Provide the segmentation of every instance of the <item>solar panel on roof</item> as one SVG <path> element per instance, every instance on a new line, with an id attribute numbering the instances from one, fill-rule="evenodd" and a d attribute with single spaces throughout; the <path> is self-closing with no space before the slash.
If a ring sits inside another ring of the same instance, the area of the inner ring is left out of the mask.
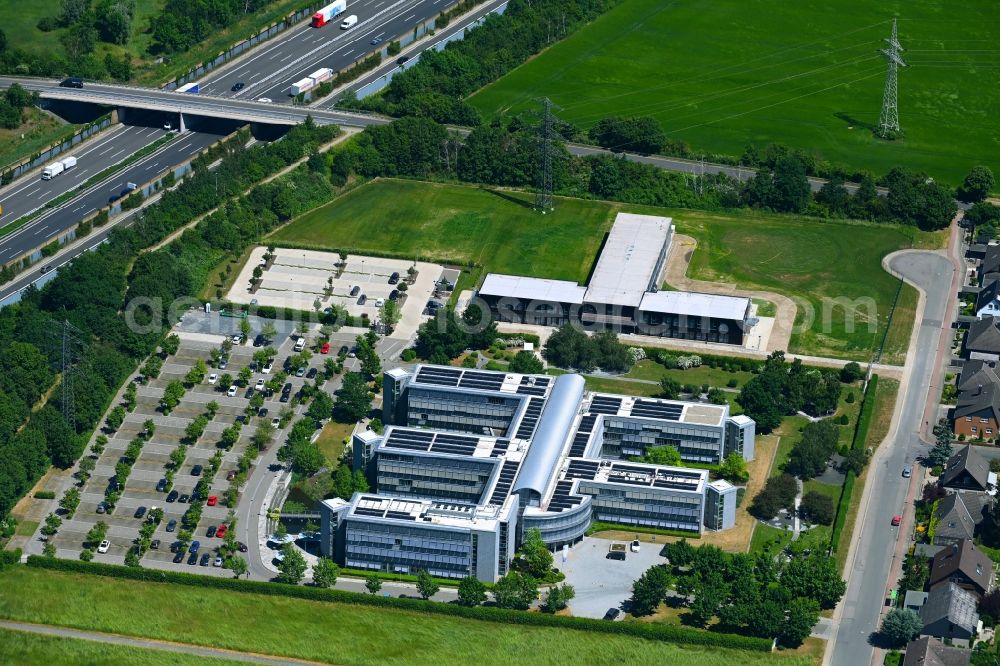
<path id="1" fill-rule="evenodd" d="M 416 377 L 416 382 L 431 384 L 449 386 L 456 386 L 462 373 L 457 369 L 437 367 L 425 367 L 420 369 Z"/>
<path id="2" fill-rule="evenodd" d="M 417 519 L 413 515 L 407 512 L 397 511 L 387 511 L 385 517 L 389 518 L 407 520 L 411 520 L 415 521 Z"/>
<path id="3" fill-rule="evenodd" d="M 478 444 L 478 438 L 456 435 L 438 433 L 435 438 L 429 450 L 435 452 L 469 456 L 474 452 Z"/>
<path id="4" fill-rule="evenodd" d="M 503 464 L 499 473 L 497 482 L 491 495 L 490 504 L 502 504 L 508 493 L 516 477 L 520 462 L 507 460 Z"/>
<path id="5" fill-rule="evenodd" d="M 429 449 L 434 438 L 434 433 L 411 430 L 406 430 L 394 429 L 390 433 L 388 438 L 385 443 L 385 446 L 402 449 L 426 451 Z"/>
<path id="6" fill-rule="evenodd" d="M 683 406 L 669 403 L 663 403 L 651 400 L 637 399 L 634 404 L 631 411 L 632 416 L 655 418 L 675 421 L 679 420 L 683 410 Z"/>
<path id="7" fill-rule="evenodd" d="M 500 390 L 503 384 L 506 375 L 502 373 L 465 371 L 461 376 L 458 386 L 465 388 L 472 388 L 490 390 Z"/>
<path id="8" fill-rule="evenodd" d="M 541 414 L 544 403 L 543 399 L 536 397 L 530 397 L 525 412 L 515 436 L 521 439 L 527 439 L 532 436 Z"/>
<path id="9" fill-rule="evenodd" d="M 379 509 L 360 507 L 356 507 L 353 514 L 367 516 L 383 517 L 384 513 L 385 513 L 384 509 Z"/>
<path id="10" fill-rule="evenodd" d="M 506 439 L 500 439 L 502 440 L 497 440 L 493 448 L 490 453 L 490 457 L 498 457 L 506 453 L 508 447 L 510 443 L 510 441 Z"/>
<path id="11" fill-rule="evenodd" d="M 592 399 L 589 411 L 592 414 L 603 414 L 614 415 L 618 413 L 622 403 L 622 399 L 608 396 L 596 396 Z"/>

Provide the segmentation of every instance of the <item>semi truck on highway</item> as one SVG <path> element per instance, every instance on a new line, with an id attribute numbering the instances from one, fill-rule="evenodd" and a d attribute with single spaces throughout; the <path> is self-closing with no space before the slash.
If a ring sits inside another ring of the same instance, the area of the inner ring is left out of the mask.
<path id="1" fill-rule="evenodd" d="M 325 25 L 335 16 L 346 10 L 346 0 L 337 0 L 337 1 L 325 6 L 315 13 L 312 18 L 311 26 L 315 28 L 319 28 Z"/>
<path id="2" fill-rule="evenodd" d="M 313 80 L 307 77 L 292 84 L 290 89 L 290 93 L 293 97 L 311 89 L 314 85 Z"/>
<path id="3" fill-rule="evenodd" d="M 310 90 L 321 83 L 331 80 L 333 76 L 333 70 L 329 68 L 322 68 L 315 71 L 305 78 L 293 83 L 290 90 L 290 95 L 295 96 Z"/>
<path id="4" fill-rule="evenodd" d="M 69 169 L 74 168 L 77 164 L 77 158 L 70 156 L 44 167 L 41 176 L 42 180 L 49 180 Z"/>
<path id="5" fill-rule="evenodd" d="M 183 93 L 195 94 L 199 94 L 200 90 L 199 82 L 191 82 L 181 86 L 176 89 L 176 92 Z"/>

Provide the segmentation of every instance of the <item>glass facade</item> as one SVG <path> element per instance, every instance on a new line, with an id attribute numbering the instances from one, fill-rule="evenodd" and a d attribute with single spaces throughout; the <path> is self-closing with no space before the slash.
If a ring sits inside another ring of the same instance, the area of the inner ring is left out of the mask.
<path id="1" fill-rule="evenodd" d="M 604 416 L 603 440 L 601 452 L 602 457 L 625 458 L 642 456 L 649 447 L 670 446 L 678 449 L 683 460 L 715 464 L 722 461 L 724 444 L 723 439 L 724 433 L 721 428 L 667 421 L 654 422 L 633 419 L 626 417 Z"/>
<path id="2" fill-rule="evenodd" d="M 591 523 L 592 513 L 590 501 L 585 501 L 579 506 L 556 513 L 546 513 L 542 515 L 531 515 L 525 514 L 522 518 L 523 530 L 537 528 L 541 532 L 543 541 L 551 548 L 567 543 L 571 544 L 581 539 L 585 534 Z"/>
<path id="3" fill-rule="evenodd" d="M 597 520 L 622 524 L 701 532 L 702 519 L 702 495 L 693 493 L 671 493 L 662 489 L 610 487 L 594 481 L 580 481 L 578 492 L 592 496 L 592 513 Z"/>
<path id="4" fill-rule="evenodd" d="M 411 386 L 407 392 L 407 426 L 465 432 L 477 434 L 506 434 L 516 413 L 522 402 L 519 397 L 512 397 L 441 391 Z"/>
<path id="5" fill-rule="evenodd" d="M 456 458 L 442 459 L 426 456 L 415 456 L 383 451 L 377 457 L 377 488 L 380 493 L 390 495 L 461 500 L 472 504 L 479 503 L 499 460 L 494 458 L 478 461 L 468 458 Z"/>
<path id="6" fill-rule="evenodd" d="M 431 575 L 446 578 L 461 578 L 474 573 L 472 560 L 473 546 L 471 535 L 465 531 L 423 528 L 417 525 L 391 524 L 364 521 L 352 516 L 347 521 L 345 562 L 348 567 L 396 573 L 412 573 L 425 568 Z"/>

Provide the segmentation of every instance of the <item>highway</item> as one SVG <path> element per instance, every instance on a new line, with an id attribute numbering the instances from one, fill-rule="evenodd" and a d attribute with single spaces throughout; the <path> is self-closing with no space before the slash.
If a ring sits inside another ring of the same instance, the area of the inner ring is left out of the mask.
<path id="1" fill-rule="evenodd" d="M 92 213 L 107 205 L 112 197 L 121 193 L 128 182 L 140 184 L 147 182 L 154 176 L 192 157 L 220 139 L 216 133 L 187 132 L 178 136 L 150 155 L 109 176 L 60 206 L 44 212 L 23 226 L 0 238 L 0 262 L 9 261 L 48 242 Z M 118 137 L 123 135 L 130 140 L 134 136 L 141 136 L 140 127 L 123 129 L 112 134 L 103 146 L 104 156 L 100 152 L 93 154 L 95 164 L 82 179 L 82 181 L 127 157 L 130 153 L 121 153 L 114 145 Z M 13 207 L 30 208 L 34 183 L 41 182 L 29 177 L 15 185 L 19 192 L 11 198 Z M 52 180 L 53 187 L 62 188 L 57 194 L 70 190 L 81 181 L 71 182 L 61 176 Z M 3 221 L 8 223 L 17 218 L 6 216 L 6 209 Z M 77 170 L 82 171 L 82 161 Z"/>
<path id="2" fill-rule="evenodd" d="M 161 128 L 151 127 L 114 125 L 111 129 L 97 135 L 93 140 L 60 155 L 51 162 L 70 156 L 78 158 L 77 166 L 47 181 L 41 179 L 41 172 L 26 175 L 4 190 L 0 191 L 0 205 L 3 209 L 0 219 L 0 228 L 40 208 L 53 199 L 66 192 L 76 188 L 106 168 L 124 159 L 164 136 L 166 132 Z"/>
<path id="3" fill-rule="evenodd" d="M 897 552 L 907 541 L 908 530 L 912 528 L 913 506 L 906 503 L 910 484 L 918 481 L 917 474 L 911 479 L 902 478 L 902 469 L 927 453 L 929 446 L 919 437 L 928 398 L 937 403 L 937 394 L 929 395 L 942 341 L 943 324 L 951 319 L 948 305 L 952 296 L 953 264 L 939 253 L 911 252 L 891 257 L 890 266 L 926 293 L 925 306 L 911 351 L 907 358 L 907 370 L 899 390 L 904 391 L 901 411 L 893 416 L 894 431 L 889 442 L 879 447 L 869 469 L 868 492 L 859 509 L 859 525 L 855 532 L 857 539 L 846 566 L 847 590 L 838 612 L 839 618 L 828 654 L 831 666 L 849 666 L 868 665 L 871 661 L 887 588 L 896 582 L 888 577 L 898 562 Z M 890 522 L 893 514 L 903 514 L 904 521 L 901 527 L 891 527 Z"/>
<path id="4" fill-rule="evenodd" d="M 320 68 L 329 67 L 335 72 L 348 67 L 381 48 L 400 35 L 412 30 L 414 26 L 436 15 L 453 4 L 453 0 L 362 0 L 355 2 L 348 1 L 347 9 L 322 28 L 312 28 L 308 21 L 288 30 L 280 36 L 261 45 L 231 66 L 210 73 L 201 83 L 201 93 L 250 100 L 265 98 L 276 104 L 291 104 L 290 86 Z M 357 15 L 359 23 L 347 30 L 340 30 L 342 18 L 352 14 Z M 231 90 L 238 81 L 245 86 L 239 91 Z M 377 39 L 378 45 L 370 44 Z"/>

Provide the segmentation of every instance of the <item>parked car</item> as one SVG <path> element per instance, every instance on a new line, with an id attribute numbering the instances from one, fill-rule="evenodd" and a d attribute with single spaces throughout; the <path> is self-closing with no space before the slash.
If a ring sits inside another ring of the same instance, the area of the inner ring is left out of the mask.
<path id="1" fill-rule="evenodd" d="M 228 360 L 229 360 L 227 356 L 223 356 L 220 360 L 218 366 L 219 369 L 222 370 L 226 369 L 228 366 Z"/>
<path id="2" fill-rule="evenodd" d="M 206 531 L 206 537 L 211 538 L 215 537 L 216 533 L 216 527 L 214 526 L 209 526 Z"/>
<path id="3" fill-rule="evenodd" d="M 224 524 L 220 524 L 216 530 L 216 537 L 220 538 L 224 538 L 228 530 L 227 525 L 223 523 Z"/>
<path id="4" fill-rule="evenodd" d="M 223 558 L 221 556 L 217 556 L 214 561 L 213 564 L 214 567 L 222 567 L 224 562 Z"/>
<path id="5" fill-rule="evenodd" d="M 898 526 L 901 524 L 902 516 L 898 514 L 892 517 L 891 524 L 893 526 Z"/>
<path id="6" fill-rule="evenodd" d="M 265 385 L 265 380 L 261 378 L 256 381 L 254 389 L 257 391 L 260 391 L 264 389 Z"/>
<path id="7" fill-rule="evenodd" d="M 306 375 L 307 380 L 308 379 L 312 379 L 316 377 L 318 373 L 318 372 L 317 368 L 313 367 L 311 367 L 308 371 Z"/>
<path id="8" fill-rule="evenodd" d="M 239 334 L 234 334 L 231 338 L 231 342 L 234 344 L 239 345 L 237 344 L 242 344 L 244 339 L 242 334 L 237 333 Z"/>
<path id="9" fill-rule="evenodd" d="M 207 506 L 216 506 L 218 498 L 214 495 L 207 497 Z"/>
<path id="10" fill-rule="evenodd" d="M 257 416 L 260 418 L 266 418 L 269 412 L 268 408 L 264 407 L 262 407 L 258 412 Z"/>
<path id="11" fill-rule="evenodd" d="M 346 345 L 342 345 L 338 351 L 338 355 L 342 355 L 346 356 L 347 355 L 349 351 L 349 347 Z"/>
<path id="12" fill-rule="evenodd" d="M 401 275 L 398 272 L 394 271 L 390 276 L 388 280 L 388 284 L 397 284 Z"/>
<path id="13" fill-rule="evenodd" d="M 288 403 L 290 399 L 290 394 L 288 393 L 282 393 L 282 394 L 279 399 L 280 404 L 281 403 Z"/>
<path id="14" fill-rule="evenodd" d="M 179 495 L 178 490 L 173 490 L 167 495 L 166 500 L 168 503 L 172 503 L 176 501 Z"/>
<path id="15" fill-rule="evenodd" d="M 197 553 L 200 548 L 200 541 L 194 539 L 191 543 L 188 549 L 189 553 Z"/>
<path id="16" fill-rule="evenodd" d="M 609 608 L 605 614 L 603 620 L 614 621 L 618 619 L 622 615 L 622 611 L 617 608 Z"/>
<path id="17" fill-rule="evenodd" d="M 139 506 L 136 510 L 134 514 L 134 518 L 143 518 L 145 515 L 147 510 L 145 506 Z"/>
<path id="18" fill-rule="evenodd" d="M 902 473 L 902 477 L 906 478 L 910 478 L 912 475 L 912 470 L 910 466 L 905 466 L 903 469 Z"/>
<path id="19" fill-rule="evenodd" d="M 211 385 L 215 385 L 217 382 L 219 377 L 217 373 L 213 373 L 209 375 L 208 380 L 208 384 Z"/>
<path id="20" fill-rule="evenodd" d="M 156 487 L 156 492 L 166 492 L 166 487 L 167 481 L 164 477 L 163 479 L 159 480 Z"/>
<path id="21" fill-rule="evenodd" d="M 350 297 L 355 297 L 359 295 L 361 290 L 360 286 L 353 286 L 350 292 Z"/>
<path id="22" fill-rule="evenodd" d="M 166 527 L 166 531 L 171 533 L 175 531 L 177 524 L 177 520 L 175 519 L 170 519 Z"/>
<path id="23" fill-rule="evenodd" d="M 631 552 L 637 553 L 640 552 L 641 545 L 639 540 L 636 539 L 631 542 L 630 547 Z"/>
<path id="24" fill-rule="evenodd" d="M 389 300 L 394 301 L 398 300 L 400 293 L 397 289 L 393 289 L 389 296 Z"/>
<path id="25" fill-rule="evenodd" d="M 270 374 L 273 368 L 273 361 L 269 361 L 263 366 L 262 370 L 262 374 Z"/>
<path id="26" fill-rule="evenodd" d="M 98 514 L 102 514 L 106 513 L 106 506 L 104 502 L 102 501 L 97 504 L 96 509 L 96 513 Z"/>
<path id="27" fill-rule="evenodd" d="M 227 395 L 230 397 L 236 397 L 238 391 L 238 387 L 235 385 L 231 385 L 227 391 Z"/>
<path id="28" fill-rule="evenodd" d="M 231 481 L 236 478 L 237 474 L 237 470 L 231 470 L 227 473 L 226 477 L 227 481 Z"/>
<path id="29" fill-rule="evenodd" d="M 239 552 L 244 552 L 242 553 L 248 552 L 248 548 L 246 544 L 242 542 L 237 542 L 237 545 Z"/>
<path id="30" fill-rule="evenodd" d="M 277 417 L 273 417 L 271 423 L 273 428 L 277 429 L 280 427 L 281 419 Z"/>
<path id="31" fill-rule="evenodd" d="M 101 541 L 97 549 L 97 552 L 103 554 L 108 552 L 111 544 L 109 540 L 106 539 Z"/>
<path id="32" fill-rule="evenodd" d="M 273 103 L 271 99 L 266 97 L 262 97 L 255 100 L 259 103 L 264 103 L 268 104 Z"/>
<path id="33" fill-rule="evenodd" d="M 283 394 L 287 394 L 291 392 L 292 388 L 293 388 L 291 383 L 290 382 L 286 382 L 282 388 L 282 392 Z"/>
<path id="34" fill-rule="evenodd" d="M 379 308 L 383 307 L 385 303 L 385 299 L 381 298 L 378 298 L 375 303 L 376 307 L 380 307 Z"/>
<path id="35" fill-rule="evenodd" d="M 191 469 L 191 476 L 200 476 L 203 470 L 203 466 L 200 464 L 195 464 Z"/>
<path id="36" fill-rule="evenodd" d="M 175 555 L 172 561 L 175 563 L 181 563 L 184 559 L 184 552 L 179 550 L 177 550 Z"/>
<path id="37" fill-rule="evenodd" d="M 306 372 L 306 368 L 304 367 L 299 367 L 296 371 L 295 376 L 298 377 L 302 377 L 304 376 Z"/>
<path id="38" fill-rule="evenodd" d="M 178 503 L 187 503 L 191 500 L 190 499 L 189 495 L 185 494 L 181 494 L 178 499 Z"/>
<path id="39" fill-rule="evenodd" d="M 325 342 L 321 347 L 320 352 L 322 354 L 328 354 L 331 346 L 329 342 Z"/>
<path id="40" fill-rule="evenodd" d="M 191 552 L 187 560 L 187 564 L 190 565 L 194 565 L 196 564 L 198 560 L 198 556 L 197 552 Z"/>
<path id="41" fill-rule="evenodd" d="M 161 543 L 160 539 L 153 539 L 150 544 L 150 549 L 157 550 L 159 549 Z"/>
<path id="42" fill-rule="evenodd" d="M 359 305 L 365 305 L 367 301 L 367 297 L 365 294 L 361 294 L 358 298 L 357 303 Z"/>
<path id="43" fill-rule="evenodd" d="M 266 345 L 266 339 L 264 335 L 258 334 L 254 339 L 253 346 L 258 348 Z"/>
<path id="44" fill-rule="evenodd" d="M 210 562 L 211 558 L 210 553 L 206 552 L 201 555 L 199 566 L 208 566 Z"/>

